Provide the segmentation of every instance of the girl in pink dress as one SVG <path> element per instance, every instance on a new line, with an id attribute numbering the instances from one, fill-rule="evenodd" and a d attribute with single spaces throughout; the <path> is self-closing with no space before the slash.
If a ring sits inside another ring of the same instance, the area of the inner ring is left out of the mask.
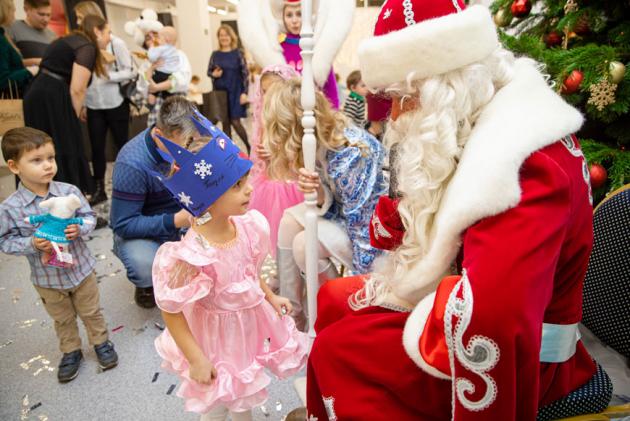
<path id="1" fill-rule="evenodd" d="M 262 105 L 265 92 L 274 81 L 287 80 L 298 76 L 294 69 L 287 65 L 272 65 L 264 68 L 261 76 L 256 83 L 252 102 L 253 108 L 253 133 L 251 141 L 252 149 L 250 156 L 254 164 L 250 173 L 250 179 L 254 189 L 250 199 L 250 209 L 255 209 L 259 211 L 266 217 L 270 227 L 271 253 L 275 258 L 279 223 L 285 210 L 300 203 L 304 200 L 303 194 L 299 192 L 295 183 L 271 180 L 266 175 L 266 160 L 268 153 L 261 142 L 262 136 Z"/>
<path id="2" fill-rule="evenodd" d="M 265 402 L 270 378 L 265 372 L 265 367 L 278 377 L 290 376 L 300 370 L 306 362 L 308 342 L 307 336 L 297 331 L 291 317 L 285 316 L 292 308 L 287 298 L 276 296 L 258 276 L 263 261 L 269 250 L 269 227 L 264 217 L 256 210 L 247 210 L 252 189 L 248 182 L 248 174 L 251 164 L 234 143 L 206 120 L 202 123 L 210 130 L 200 132 L 214 136 L 212 140 L 196 141 L 186 150 L 165 139 L 161 139 L 172 158 L 172 175 L 166 179 L 159 177 L 177 200 L 193 215 L 192 226 L 182 240 L 163 244 L 157 252 L 153 267 L 153 276 L 156 301 L 161 310 L 167 328 L 155 341 L 157 351 L 163 360 L 162 367 L 177 374 L 182 382 L 177 395 L 185 399 L 185 410 L 202 414 L 201 421 L 224 420 L 229 412 L 233 421 L 252 420 L 251 409 Z"/>

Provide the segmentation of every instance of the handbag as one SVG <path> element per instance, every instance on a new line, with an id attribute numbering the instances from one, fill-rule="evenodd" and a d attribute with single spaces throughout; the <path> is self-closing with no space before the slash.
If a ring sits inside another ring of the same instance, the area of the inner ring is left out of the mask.
<path id="1" fill-rule="evenodd" d="M 9 98 L 4 98 L 4 94 L 0 100 L 0 136 L 3 136 L 8 130 L 19 127 L 24 127 L 24 123 L 23 104 L 22 99 L 19 99 L 19 90 L 16 82 L 9 80 L 9 92 L 8 94 Z M 13 84 L 15 84 L 15 88 L 13 88 Z"/>
<path id="2" fill-rule="evenodd" d="M 133 78 L 128 81 L 118 83 L 120 93 L 124 100 L 138 109 L 141 107 L 134 102 L 134 98 L 137 92 L 137 83 L 139 75 L 136 74 Z M 112 39 L 111 46 L 113 55 L 116 57 L 116 54 L 114 50 L 114 44 Z M 117 60 L 114 60 L 114 64 L 116 71 L 119 71 L 117 63 Z M 132 69 L 133 68 L 134 60 L 131 56 Z"/>

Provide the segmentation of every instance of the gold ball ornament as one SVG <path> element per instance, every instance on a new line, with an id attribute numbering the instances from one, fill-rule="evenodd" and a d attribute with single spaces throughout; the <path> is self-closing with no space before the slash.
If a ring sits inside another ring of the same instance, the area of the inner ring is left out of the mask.
<path id="1" fill-rule="evenodd" d="M 626 66 L 622 63 L 618 61 L 612 61 L 609 65 L 609 72 L 611 79 L 613 83 L 618 84 L 624 79 L 626 71 Z"/>
<path id="2" fill-rule="evenodd" d="M 493 19 L 497 27 L 504 27 L 510 24 L 511 18 L 509 17 L 504 9 L 499 9 L 494 16 Z"/>

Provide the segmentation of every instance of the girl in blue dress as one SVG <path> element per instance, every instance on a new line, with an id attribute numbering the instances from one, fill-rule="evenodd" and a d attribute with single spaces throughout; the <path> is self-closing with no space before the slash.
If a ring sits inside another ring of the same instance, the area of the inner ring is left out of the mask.
<path id="1" fill-rule="evenodd" d="M 237 47 L 239 38 L 231 27 L 224 24 L 219 27 L 217 34 L 220 48 L 212 53 L 209 63 L 207 75 L 213 80 L 213 89 L 226 91 L 228 99 L 228 112 L 231 125 L 223 128 L 227 136 L 231 137 L 231 127 L 232 125 L 250 153 L 250 147 L 246 131 L 240 120 L 246 117 L 246 112 L 248 84 L 248 69 L 243 54 Z"/>
<path id="2" fill-rule="evenodd" d="M 380 251 L 370 245 L 369 226 L 371 217 L 379 197 L 387 193 L 387 184 L 383 174 L 383 165 L 386 153 L 381 143 L 366 131 L 356 127 L 340 113 L 332 109 L 330 104 L 321 92 L 317 92 L 315 105 L 317 146 L 316 157 L 316 173 L 311 173 L 304 168 L 302 146 L 303 129 L 301 123 L 302 113 L 300 80 L 273 83 L 265 95 L 263 110 L 263 141 L 270 154 L 267 170 L 271 178 L 297 181 L 298 189 L 304 193 L 318 192 L 318 229 L 319 251 L 318 271 L 320 283 L 339 276 L 330 257 L 343 264 L 351 271 L 358 274 L 368 273 Z M 280 222 L 278 236 L 277 263 L 281 294 L 292 301 L 294 317 L 299 328 L 304 327 L 306 320 L 302 311 L 303 281 L 299 273 L 305 269 L 304 203 L 285 210 Z"/>

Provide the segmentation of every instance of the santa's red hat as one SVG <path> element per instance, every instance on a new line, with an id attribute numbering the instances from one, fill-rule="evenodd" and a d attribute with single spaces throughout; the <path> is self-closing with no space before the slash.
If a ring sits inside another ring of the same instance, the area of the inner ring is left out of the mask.
<path id="1" fill-rule="evenodd" d="M 413 73 L 412 79 L 421 79 L 444 73 L 481 60 L 493 52 L 499 45 L 496 29 L 490 13 L 486 7 L 477 5 L 466 8 L 462 0 L 386 0 L 379 13 L 374 32 L 375 36 L 362 42 L 358 51 L 362 76 L 367 85 L 373 88 L 384 88 L 394 83 L 407 81 L 410 74 Z"/>

